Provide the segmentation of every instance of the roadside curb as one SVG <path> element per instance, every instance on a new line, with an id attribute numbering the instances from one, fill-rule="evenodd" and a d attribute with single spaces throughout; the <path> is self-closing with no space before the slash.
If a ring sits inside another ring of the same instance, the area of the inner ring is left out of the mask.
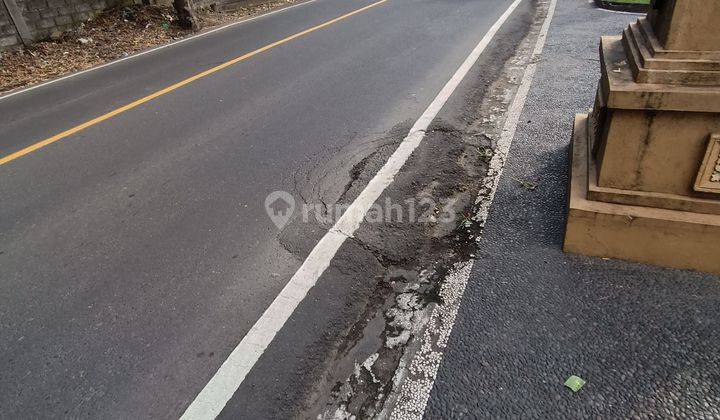
<path id="1" fill-rule="evenodd" d="M 608 0 L 594 0 L 595 4 L 599 7 L 605 9 L 616 11 L 630 12 L 637 13 L 646 13 L 649 9 L 649 5 L 635 4 L 630 4 L 618 3 Z"/>

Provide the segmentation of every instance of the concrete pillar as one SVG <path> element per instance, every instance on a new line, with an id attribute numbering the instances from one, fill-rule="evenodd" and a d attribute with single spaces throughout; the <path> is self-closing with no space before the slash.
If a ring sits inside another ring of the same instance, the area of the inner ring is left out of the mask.
<path id="1" fill-rule="evenodd" d="M 571 190 L 564 250 L 568 252 L 623 259 L 672 267 L 720 273 L 720 24 L 720 1 L 696 0 L 654 0 L 648 15 L 628 27 L 621 36 L 602 36 L 600 50 L 601 78 L 592 114 L 576 116 L 572 145 Z"/>

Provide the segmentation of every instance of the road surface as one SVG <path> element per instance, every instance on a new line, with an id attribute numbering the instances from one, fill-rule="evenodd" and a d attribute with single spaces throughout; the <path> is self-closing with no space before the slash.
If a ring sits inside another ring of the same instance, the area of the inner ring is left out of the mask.
<path id="1" fill-rule="evenodd" d="M 381 148 L 392 150 L 479 41 L 510 5 L 511 0 L 390 0 L 365 9 L 373 0 L 317 0 L 0 100 L 0 227 L 0 390 L 2 417 L 176 418 L 182 414 L 298 268 L 324 230 L 300 225 L 280 232 L 266 214 L 264 203 L 268 193 L 281 189 L 314 203 L 327 196 L 341 197 L 353 175 L 348 173 L 356 158 Z M 223 416 L 234 418 L 301 415 L 312 378 L 303 373 L 325 355 L 314 346 L 339 340 L 327 325 L 349 316 L 345 307 L 369 295 L 333 278 L 331 269 L 323 286 L 307 299 L 320 313 L 300 311 L 226 406 Z M 507 24 L 522 29 L 533 3 L 526 0 Z M 201 77 L 195 75 L 267 46 L 264 50 Z M 121 108 L 157 92 L 162 93 L 127 109 Z M 365 263 L 355 261 L 354 274 L 362 273 Z M 414 171 L 432 167 L 427 158 Z M 48 144 L 31 151 L 27 150 L 45 139 Z"/>

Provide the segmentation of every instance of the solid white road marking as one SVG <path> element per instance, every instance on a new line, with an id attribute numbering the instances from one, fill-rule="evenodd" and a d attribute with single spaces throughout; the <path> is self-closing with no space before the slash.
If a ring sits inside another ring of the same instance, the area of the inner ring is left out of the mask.
<path id="1" fill-rule="evenodd" d="M 474 261 L 470 260 L 456 265 L 447 277 L 440 293 L 446 303 L 435 307 L 427 324 L 419 349 L 410 362 L 409 371 L 414 376 L 406 378 L 401 386 L 397 402 L 390 416 L 394 420 L 414 420 L 422 418 L 457 315 L 467 282 L 471 273 Z M 509 152 L 537 67 L 540 56 L 543 50 L 556 7 L 557 0 L 551 0 L 548 10 L 533 51 L 503 127 L 502 133 L 491 161 L 476 203 L 479 207 L 475 219 L 483 228 L 487 221 L 490 207 L 493 201 Z"/>
<path id="2" fill-rule="evenodd" d="M 220 31 L 238 25 L 250 22 L 258 19 L 301 6 L 315 2 L 317 0 L 308 0 L 300 3 L 285 7 L 235 22 L 230 23 L 211 30 L 194 35 L 166 44 L 151 48 L 147 50 L 137 53 L 93 67 L 80 71 L 55 79 L 15 91 L 11 91 L 4 93 L 0 93 L 0 101 L 8 98 L 17 95 L 68 79 L 106 67 L 128 60 L 152 53 L 165 48 L 173 46 Z"/>
<path id="3" fill-rule="evenodd" d="M 491 27 L 413 126 L 408 134 L 388 160 L 335 224 L 318 243 L 289 282 L 233 351 L 183 414 L 182 419 L 211 419 L 219 415 L 222 410 L 273 339 L 326 269 L 344 241 L 355 233 L 368 211 L 388 185 L 392 183 L 393 179 L 422 140 L 429 125 L 489 44 L 502 25 L 506 21 L 522 0 L 515 0 Z"/>

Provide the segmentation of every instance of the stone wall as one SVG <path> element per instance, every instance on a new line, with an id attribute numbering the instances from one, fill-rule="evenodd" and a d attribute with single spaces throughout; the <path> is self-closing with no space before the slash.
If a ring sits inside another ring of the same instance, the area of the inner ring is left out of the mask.
<path id="1" fill-rule="evenodd" d="M 72 28 L 96 15 L 103 10 L 116 4 L 119 0 L 0 0 L 0 48 L 9 48 L 22 45 L 23 40 L 27 44 L 40 40 L 49 38 L 53 35 Z"/>
<path id="2" fill-rule="evenodd" d="M 137 4 L 172 4 L 172 0 L 0 0 L 0 50 L 12 48 L 50 38 L 54 35 L 73 28 L 108 8 L 120 5 Z M 253 6 L 268 2 L 271 0 L 193 0 L 196 7 L 212 7 L 223 11 L 234 10 L 241 7 Z"/>

